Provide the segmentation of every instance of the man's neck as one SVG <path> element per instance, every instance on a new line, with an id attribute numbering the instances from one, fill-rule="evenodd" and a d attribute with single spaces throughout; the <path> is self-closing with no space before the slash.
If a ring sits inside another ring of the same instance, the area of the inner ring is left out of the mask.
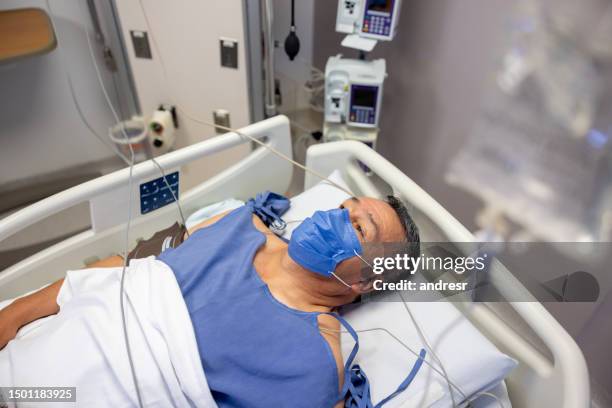
<path id="1" fill-rule="evenodd" d="M 275 298 L 288 306 L 299 310 L 311 312 L 328 312 L 337 307 L 352 301 L 354 294 L 349 291 L 345 291 L 328 278 L 316 274 L 302 267 L 289 257 L 287 248 L 285 247 L 276 252 L 271 260 L 273 267 L 266 269 L 270 272 L 262 276 Z"/>

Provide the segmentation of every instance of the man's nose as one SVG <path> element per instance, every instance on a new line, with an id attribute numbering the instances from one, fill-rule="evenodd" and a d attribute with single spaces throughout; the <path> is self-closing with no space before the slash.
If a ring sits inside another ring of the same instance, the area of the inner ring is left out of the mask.
<path id="1" fill-rule="evenodd" d="M 349 209 L 349 214 L 352 221 L 353 221 L 360 217 L 361 216 L 363 211 L 360 207 L 360 206 L 352 203 Z"/>

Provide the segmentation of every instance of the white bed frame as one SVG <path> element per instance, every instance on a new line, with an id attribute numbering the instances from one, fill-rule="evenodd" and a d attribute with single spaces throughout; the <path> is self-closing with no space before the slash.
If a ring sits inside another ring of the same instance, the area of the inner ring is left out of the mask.
<path id="1" fill-rule="evenodd" d="M 514 407 L 550 407 L 581 408 L 590 406 L 589 378 L 584 358 L 576 343 L 539 302 L 508 303 L 515 313 L 512 321 L 500 318 L 495 309 L 485 304 L 457 303 L 457 307 L 492 341 L 503 351 L 521 362 L 507 380 L 511 400 Z M 124 169 L 77 186 L 40 201 L 11 215 L 0 221 L 0 241 L 56 213 L 86 202 L 90 204 L 91 228 L 50 247 L 0 272 L 0 300 L 12 298 L 39 287 L 63 276 L 66 270 L 83 268 L 85 260 L 94 256 L 101 258 L 123 251 L 127 203 L 128 169 Z M 410 204 L 422 233 L 422 242 L 446 240 L 454 242 L 471 242 L 474 238 L 456 219 L 413 181 L 373 150 L 358 142 L 346 141 L 316 145 L 307 150 L 307 165 L 325 174 L 340 168 L 353 190 L 361 195 L 378 196 L 390 189 Z M 246 199 L 263 190 L 286 191 L 291 180 L 293 166 L 259 146 L 242 160 L 190 190 L 181 193 L 180 202 L 186 215 L 205 205 L 230 197 Z M 138 188 L 140 183 L 160 177 L 158 170 L 150 161 L 135 165 L 133 172 L 133 218 L 130 236 L 132 244 L 139 238 L 149 236 L 177 220 L 177 207 L 171 204 L 143 216 L 139 211 Z M 188 164 L 249 141 L 234 133 L 228 133 L 158 157 L 158 163 L 169 173 Z M 264 141 L 291 157 L 290 121 L 282 115 L 243 128 L 241 131 Z M 527 290 L 499 263 L 491 272 L 492 282 L 501 293 L 515 298 L 518 292 L 525 298 Z M 369 176 L 357 165 L 356 160 L 366 164 L 377 177 Z M 309 173 L 305 175 L 305 189 L 319 181 Z"/>

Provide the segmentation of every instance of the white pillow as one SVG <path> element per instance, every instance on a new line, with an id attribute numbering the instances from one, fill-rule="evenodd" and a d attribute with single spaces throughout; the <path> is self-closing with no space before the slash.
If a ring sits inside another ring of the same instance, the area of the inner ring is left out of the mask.
<path id="1" fill-rule="evenodd" d="M 467 397 L 489 389 L 500 383 L 517 364 L 514 360 L 502 353 L 465 318 L 453 304 L 443 302 L 408 302 L 409 307 L 429 343 L 444 366 L 450 380 L 459 387 Z M 360 348 L 354 362 L 360 365 L 370 380 L 372 396 L 372 401 L 376 403 L 396 390 L 414 365 L 417 358 L 384 331 L 359 333 Z M 396 301 L 378 301 L 356 307 L 342 314 L 355 330 L 383 327 L 417 353 L 423 347 L 427 352 L 426 360 L 442 371 L 432 358 L 431 354 L 420 338 L 399 297 Z M 407 390 L 387 403 L 385 407 L 417 406 L 450 407 L 452 403 L 445 378 L 424 364 Z M 342 334 L 342 356 L 347 356 L 355 343 L 350 336 Z M 456 403 L 464 399 L 454 388 Z"/>
<path id="2" fill-rule="evenodd" d="M 444 366 L 450 379 L 468 396 L 493 388 L 501 382 L 517 364 L 513 359 L 502 353 L 462 315 L 452 303 L 442 302 L 408 302 L 409 307 L 429 343 Z M 359 333 L 360 348 L 355 360 L 365 372 L 370 381 L 372 400 L 375 404 L 393 392 L 408 374 L 416 360 L 414 356 L 389 335 L 381 331 Z M 346 308 L 342 313 L 355 330 L 381 327 L 391 332 L 416 352 L 425 347 L 422 343 L 414 326 L 402 303 L 397 301 L 374 301 L 367 304 Z M 387 403 L 384 407 L 418 406 L 422 399 L 425 406 L 444 407 L 452 406 L 446 380 L 424 363 L 411 385 L 403 392 Z M 326 182 L 321 182 L 291 199 L 291 208 L 283 217 L 286 221 L 301 220 L 312 215 L 315 211 L 337 208 L 349 195 Z M 342 351 L 345 358 L 349 355 L 354 343 L 349 334 L 341 334 Z M 346 188 L 346 183 L 337 169 L 329 176 L 333 181 Z M 289 223 L 282 237 L 288 239 L 299 223 Z M 426 360 L 431 362 L 431 353 L 427 350 Z M 456 393 L 456 402 L 463 399 Z M 421 237 L 421 241 L 426 241 L 427 237 Z"/>

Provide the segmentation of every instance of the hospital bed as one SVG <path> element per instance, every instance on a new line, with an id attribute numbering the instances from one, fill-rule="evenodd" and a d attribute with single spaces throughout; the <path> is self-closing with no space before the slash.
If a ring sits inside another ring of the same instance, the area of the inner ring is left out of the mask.
<path id="1" fill-rule="evenodd" d="M 460 302 L 455 305 L 476 327 L 502 351 L 517 360 L 519 364 L 506 380 L 513 407 L 586 407 L 590 405 L 589 378 L 584 358 L 576 343 L 539 302 L 516 302 L 494 305 Z M 66 270 L 79 268 L 94 255 L 101 258 L 123 251 L 126 215 L 128 204 L 128 169 L 124 169 L 77 186 L 45 199 L 21 210 L 0 221 L 0 241 L 52 215 L 83 203 L 89 203 L 91 222 L 90 228 L 23 260 L 0 273 L 0 300 L 12 298 L 39 287 L 63 276 Z M 409 206 L 421 231 L 421 241 L 471 242 L 474 238 L 454 217 L 409 178 L 373 150 L 360 143 L 347 141 L 315 145 L 308 150 L 306 165 L 325 175 L 338 168 L 352 190 L 359 195 L 380 196 L 392 192 L 404 199 Z M 286 191 L 291 181 L 292 165 L 265 148 L 256 147 L 248 156 L 188 191 L 181 192 L 180 200 L 184 213 L 191 213 L 208 204 L 232 197 L 246 199 L 263 190 Z M 157 160 L 169 175 L 191 162 L 202 161 L 215 154 L 250 141 L 235 133 L 228 133 L 161 156 Z M 132 207 L 132 225 L 130 233 L 132 244 L 173 223 L 177 218 L 176 205 L 168 205 L 143 215 L 138 204 Z M 278 116 L 243 128 L 241 132 L 260 139 L 286 155 L 291 156 L 290 126 L 287 117 Z M 521 285 L 502 265 L 497 263 L 490 272 L 491 282 L 501 294 L 513 299 L 530 296 Z M 140 183 L 159 178 L 159 170 L 149 161 L 134 166 L 133 197 L 138 197 Z M 309 187 L 320 181 L 313 174 L 306 174 L 304 188 Z M 363 165 L 371 171 L 366 174 Z"/>

